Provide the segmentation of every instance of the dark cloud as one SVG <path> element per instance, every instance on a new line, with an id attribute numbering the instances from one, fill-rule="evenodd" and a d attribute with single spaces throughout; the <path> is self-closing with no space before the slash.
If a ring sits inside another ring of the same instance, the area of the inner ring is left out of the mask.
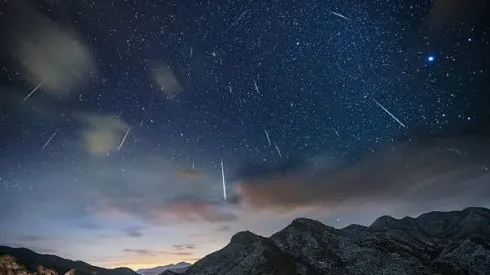
<path id="1" fill-rule="evenodd" d="M 485 0 L 462 1 L 454 0 L 436 0 L 428 15 L 426 29 L 439 32 L 455 25 L 461 24 L 461 22 L 475 20 L 475 17 L 484 16 L 486 11 L 488 11 Z"/>
<path id="2" fill-rule="evenodd" d="M 271 176 L 271 174 L 290 174 L 294 173 L 299 172 L 307 165 L 307 161 L 303 158 L 299 156 L 291 157 L 287 159 L 282 159 L 278 162 L 250 162 L 242 164 L 240 167 L 231 178 L 232 181 L 236 181 L 242 179 L 261 178 Z"/>
<path id="3" fill-rule="evenodd" d="M 139 200 L 124 199 L 116 200 L 105 198 L 101 198 L 97 200 L 92 204 L 87 207 L 88 211 L 94 214 L 112 218 L 117 218 L 132 217 L 143 220 L 146 223 L 166 226 L 186 222 L 186 223 L 203 222 L 213 223 L 236 220 L 237 216 L 224 205 L 214 202 L 205 200 L 198 198 L 187 197 L 185 198 L 179 198 L 162 203 L 150 202 Z"/>
<path id="4" fill-rule="evenodd" d="M 339 169 L 309 167 L 305 165 L 290 171 L 271 171 L 267 174 L 261 173 L 260 176 L 252 175 L 237 182 L 235 190 L 242 203 L 253 208 L 260 209 L 272 208 L 277 210 L 288 211 L 301 207 L 324 206 L 330 208 L 335 208 L 347 202 L 370 203 L 393 202 L 429 203 L 450 198 L 466 196 L 466 199 L 483 201 L 490 198 L 490 175 L 487 170 L 490 163 L 488 159 L 490 150 L 488 138 L 476 137 L 455 138 L 438 138 L 416 142 L 408 142 L 367 155 L 361 160 Z"/>

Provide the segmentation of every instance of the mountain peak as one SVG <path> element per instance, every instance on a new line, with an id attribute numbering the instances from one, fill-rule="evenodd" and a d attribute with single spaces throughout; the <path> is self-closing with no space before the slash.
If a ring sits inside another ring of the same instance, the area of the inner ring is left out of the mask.
<path id="1" fill-rule="evenodd" d="M 315 220 L 308 218 L 297 218 L 292 221 L 291 225 L 297 227 L 302 227 L 304 226 L 316 228 L 322 228 L 326 227 L 326 225 L 316 220 Z"/>
<path id="2" fill-rule="evenodd" d="M 248 231 L 243 231 L 239 232 L 232 236 L 231 241 L 233 243 L 248 244 L 246 243 L 260 241 L 262 237 L 255 234 L 247 230 Z"/>
<path id="3" fill-rule="evenodd" d="M 376 219 L 369 227 L 374 229 L 375 228 L 387 228 L 391 227 L 399 221 L 399 220 L 388 215 L 384 215 Z"/>

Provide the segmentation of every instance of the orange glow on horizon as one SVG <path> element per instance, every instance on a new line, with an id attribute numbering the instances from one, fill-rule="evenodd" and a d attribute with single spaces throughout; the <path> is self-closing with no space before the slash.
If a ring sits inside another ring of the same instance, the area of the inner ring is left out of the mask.
<path id="1" fill-rule="evenodd" d="M 133 262 L 123 263 L 99 263 L 101 264 L 94 263 L 95 266 L 97 266 L 110 269 L 124 267 L 129 268 L 135 271 L 139 269 L 148 268 L 152 268 L 154 267 L 175 264 L 179 262 L 186 262 L 192 264 L 194 264 L 198 259 L 187 259 L 177 260 L 179 261 L 174 260 L 160 261 L 152 259 L 152 260 L 143 261 L 139 261 L 138 263 Z"/>

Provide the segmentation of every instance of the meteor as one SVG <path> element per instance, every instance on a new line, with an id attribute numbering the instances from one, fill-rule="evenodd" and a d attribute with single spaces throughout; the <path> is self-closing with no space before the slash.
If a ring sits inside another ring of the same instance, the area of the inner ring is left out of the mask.
<path id="1" fill-rule="evenodd" d="M 352 20 L 343 15 L 342 14 L 331 11 L 329 12 L 331 13 L 346 20 L 347 20 L 351 21 Z"/>
<path id="2" fill-rule="evenodd" d="M 270 147 L 272 145 L 271 142 L 269 135 L 267 130 L 264 130 L 266 137 L 268 141 Z"/>
<path id="3" fill-rule="evenodd" d="M 36 92 L 39 89 L 42 84 L 42 82 L 40 82 L 25 98 L 21 101 L 21 105 L 23 103 L 33 95 L 35 91 Z"/>
<path id="4" fill-rule="evenodd" d="M 260 94 L 260 92 L 256 82 L 254 78 L 253 80 L 254 86 L 256 91 L 259 96 Z"/>
<path id="5" fill-rule="evenodd" d="M 402 126 L 405 128 L 407 127 L 397 118 L 383 106 L 377 101 L 374 98 L 373 100 L 374 102 L 388 114 L 396 121 Z"/>
<path id="6" fill-rule="evenodd" d="M 131 129 L 131 127 L 129 127 L 120 144 L 118 148 L 118 150 L 120 150 L 124 143 Z"/>
<path id="7" fill-rule="evenodd" d="M 223 196 L 225 201 L 227 201 L 226 188 L 226 184 L 225 180 L 224 169 L 223 161 L 221 158 L 221 168 L 222 178 L 223 192 Z"/>
<path id="8" fill-rule="evenodd" d="M 47 141 L 43 146 L 42 149 L 46 149 L 44 148 L 49 144 L 56 134 L 56 130 L 50 137 Z"/>

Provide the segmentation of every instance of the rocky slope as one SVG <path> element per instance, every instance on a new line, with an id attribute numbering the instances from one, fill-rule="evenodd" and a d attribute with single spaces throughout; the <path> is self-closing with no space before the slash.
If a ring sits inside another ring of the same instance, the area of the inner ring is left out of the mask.
<path id="1" fill-rule="evenodd" d="M 462 211 L 442 212 L 432 212 L 413 218 L 395 219 L 387 216 L 381 217 L 368 227 L 352 225 L 342 229 L 336 229 L 313 220 L 301 218 L 295 220 L 287 227 L 268 238 L 261 237 L 250 232 L 240 232 L 234 236 L 226 247 L 203 258 L 187 269 L 185 275 L 210 274 L 230 275 L 299 274 L 311 275 L 338 274 L 471 274 L 490 274 L 490 210 L 483 208 L 468 208 Z"/>
<path id="2" fill-rule="evenodd" d="M 95 275 L 139 275 L 139 274 L 127 268 L 106 269 L 90 265 L 81 261 L 74 261 L 61 258 L 57 256 L 40 254 L 25 248 L 13 248 L 4 246 L 0 246 L 0 275 L 65 275 Z"/>

